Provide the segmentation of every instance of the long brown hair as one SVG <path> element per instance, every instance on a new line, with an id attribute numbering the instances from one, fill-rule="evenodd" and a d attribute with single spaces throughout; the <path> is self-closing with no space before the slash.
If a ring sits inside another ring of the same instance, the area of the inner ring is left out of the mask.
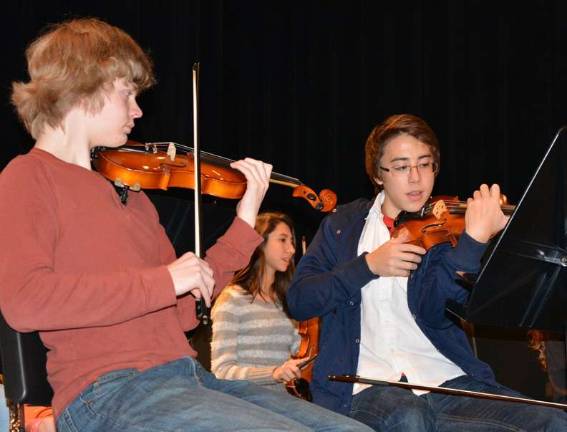
<path id="1" fill-rule="evenodd" d="M 236 273 L 232 281 L 232 285 L 238 285 L 252 296 L 252 302 L 259 295 L 262 297 L 261 285 L 263 280 L 266 260 L 264 250 L 266 244 L 269 236 L 281 222 L 289 227 L 292 237 L 292 241 L 295 247 L 295 235 L 292 220 L 285 214 L 278 212 L 263 212 L 256 217 L 255 229 L 263 238 L 263 242 L 255 250 L 248 266 Z M 277 302 L 282 306 L 287 314 L 285 298 L 285 295 L 295 269 L 293 258 L 286 271 L 282 272 L 276 271 L 274 280 L 271 289 L 275 293 Z"/>

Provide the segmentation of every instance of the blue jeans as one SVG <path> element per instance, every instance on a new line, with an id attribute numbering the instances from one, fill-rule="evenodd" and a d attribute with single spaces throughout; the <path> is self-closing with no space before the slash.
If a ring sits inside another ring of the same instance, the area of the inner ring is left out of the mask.
<path id="1" fill-rule="evenodd" d="M 350 416 L 370 426 L 376 431 L 386 432 L 395 431 L 411 432 L 448 431 L 500 432 L 507 431 L 567 431 L 567 413 L 561 410 L 525 404 L 473 398 L 437 393 L 429 393 L 418 397 L 408 390 L 395 387 L 373 386 L 355 395 L 352 402 Z M 465 375 L 443 383 L 444 387 L 494 393 L 513 396 L 523 396 L 518 393 L 502 386 L 494 386 L 483 383 Z"/>
<path id="2" fill-rule="evenodd" d="M 0 384 L 0 432 L 7 432 L 9 428 L 9 412 L 6 401 L 4 393 L 4 386 Z"/>
<path id="3" fill-rule="evenodd" d="M 263 388 L 247 381 L 237 381 L 219 380 L 202 368 L 199 363 L 191 358 L 184 358 L 141 372 L 135 369 L 118 370 L 104 375 L 82 392 L 57 418 L 58 432 L 109 432 L 116 431 L 157 432 L 183 431 L 371 431 L 368 427 L 353 420 L 283 393 Z"/>

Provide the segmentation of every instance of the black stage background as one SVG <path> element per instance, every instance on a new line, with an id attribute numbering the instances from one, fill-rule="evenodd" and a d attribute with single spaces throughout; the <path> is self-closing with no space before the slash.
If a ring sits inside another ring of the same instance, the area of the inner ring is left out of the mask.
<path id="1" fill-rule="evenodd" d="M 227 1 L 215 0 L 193 1 L 46 1 L 22 0 L 8 2 L 1 10 L 2 67 L 0 71 L 0 115 L 3 137 L 0 149 L 0 169 L 16 154 L 27 151 L 32 144 L 9 104 L 10 85 L 13 80 L 26 80 L 24 48 L 47 24 L 78 16 L 97 16 L 127 31 L 153 56 L 159 84 L 139 98 L 144 113 L 131 138 L 144 141 L 171 140 L 187 144 L 192 142 L 191 64 L 198 59 L 201 63 L 201 133 L 203 149 L 232 158 L 248 156 L 272 162 L 276 170 L 296 177 L 317 190 L 327 187 L 337 191 L 340 204 L 373 193 L 363 168 L 363 143 L 372 126 L 392 113 L 408 112 L 423 116 L 437 132 L 442 146 L 442 162 L 435 193 L 466 196 L 482 182 L 499 183 L 512 202 L 518 199 L 555 131 L 567 121 L 567 3 L 561 0 L 495 1 L 452 0 L 436 1 Z M 545 377 L 536 366 L 536 355 L 525 348 L 524 335 L 492 332 L 478 341 L 480 355 L 493 365 L 501 381 L 533 396 L 544 397 Z M 179 191 L 151 194 L 178 252 L 191 248 L 192 240 L 191 193 Z M 306 203 L 289 198 L 290 189 L 273 186 L 263 207 L 288 211 L 297 222 L 299 233 L 311 238 L 321 218 Z M 223 230 L 235 203 L 207 200 L 205 226 L 208 244 Z"/>

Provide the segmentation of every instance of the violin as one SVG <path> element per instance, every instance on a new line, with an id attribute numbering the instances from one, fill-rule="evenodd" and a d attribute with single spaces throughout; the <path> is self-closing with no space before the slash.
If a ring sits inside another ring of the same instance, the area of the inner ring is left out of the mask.
<path id="1" fill-rule="evenodd" d="M 319 347 L 320 323 L 319 316 L 299 322 L 298 333 L 301 338 L 299 348 L 292 358 L 303 358 L 307 359 L 298 365 L 301 372 L 301 376 L 285 383 L 286 390 L 292 395 L 311 402 L 312 398 L 309 386 L 312 379 L 314 361 L 318 355 Z M 301 245 L 302 255 L 305 255 L 307 247 L 305 236 L 301 237 Z"/>
<path id="2" fill-rule="evenodd" d="M 431 198 L 419 212 L 401 212 L 396 219 L 394 223 L 395 229 L 392 235 L 394 238 L 404 227 L 409 231 L 410 239 L 408 242 L 422 247 L 427 250 L 439 244 L 446 243 L 450 243 L 452 247 L 456 246 L 459 237 L 465 229 L 465 214 L 467 207 L 467 203 L 459 200 L 458 197 L 444 196 L 437 196 Z M 500 201 L 500 205 L 504 214 L 509 215 L 514 211 L 515 205 L 508 205 L 506 195 L 502 195 Z"/>
<path id="3" fill-rule="evenodd" d="M 191 147 L 169 142 L 143 143 L 128 141 L 127 145 L 116 149 L 98 148 L 93 154 L 94 168 L 124 191 L 138 191 L 142 189 L 159 189 L 166 190 L 170 187 L 195 188 L 194 165 Z M 230 167 L 231 159 L 201 151 L 201 193 L 221 198 L 238 199 L 242 197 L 246 189 L 246 177 L 237 170 Z M 304 198 L 313 208 L 322 212 L 329 212 L 335 208 L 337 201 L 336 193 L 328 189 L 323 189 L 319 195 L 296 178 L 273 172 L 270 179 L 271 183 L 287 186 L 293 188 L 292 196 Z"/>
<path id="4" fill-rule="evenodd" d="M 312 379 L 314 361 L 318 354 L 319 340 L 319 318 L 315 317 L 308 320 L 302 321 L 299 324 L 298 332 L 301 338 L 300 344 L 297 353 L 291 358 L 307 358 L 304 362 L 298 365 L 301 370 L 301 377 L 293 379 L 285 384 L 288 393 L 308 401 L 312 401 L 312 397 L 309 388 L 309 384 Z"/>

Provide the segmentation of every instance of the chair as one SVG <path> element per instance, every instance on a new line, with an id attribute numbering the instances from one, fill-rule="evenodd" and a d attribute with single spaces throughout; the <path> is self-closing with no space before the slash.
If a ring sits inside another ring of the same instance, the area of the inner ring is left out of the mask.
<path id="1" fill-rule="evenodd" d="M 41 341 L 37 332 L 29 333 L 20 333 L 11 328 L 6 322 L 4 318 L 0 313 L 0 355 L 6 398 L 10 414 L 10 432 L 24 432 L 24 404 L 50 406 L 53 395 L 53 391 L 47 380 L 46 367 L 46 349 Z"/>

